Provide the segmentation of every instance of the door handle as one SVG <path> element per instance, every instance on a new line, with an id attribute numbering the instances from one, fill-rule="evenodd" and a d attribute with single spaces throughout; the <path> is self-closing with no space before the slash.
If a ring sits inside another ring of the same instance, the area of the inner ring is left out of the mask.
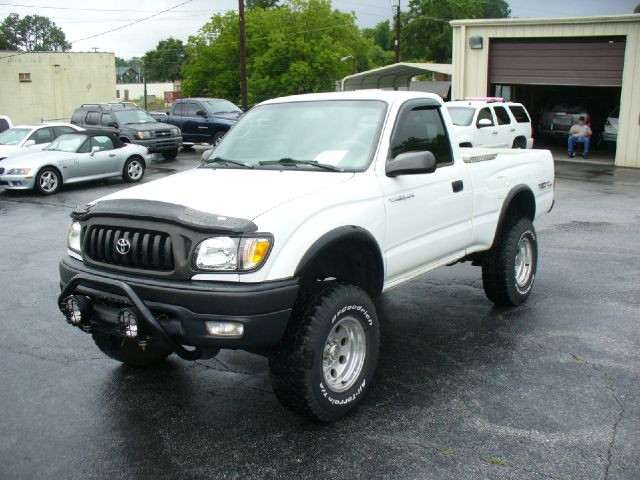
<path id="1" fill-rule="evenodd" d="M 117 155 L 115 154 L 109 154 L 109 157 L 114 157 Z"/>
<path id="2" fill-rule="evenodd" d="M 497 135 L 499 133 L 497 131 L 493 131 L 492 133 L 493 135 Z"/>
<path id="3" fill-rule="evenodd" d="M 463 181 L 461 180 L 457 180 L 452 182 L 452 189 L 454 193 L 457 193 L 463 190 Z"/>
<path id="4" fill-rule="evenodd" d="M 515 132 L 515 128 L 513 128 L 509 130 L 512 132 Z"/>

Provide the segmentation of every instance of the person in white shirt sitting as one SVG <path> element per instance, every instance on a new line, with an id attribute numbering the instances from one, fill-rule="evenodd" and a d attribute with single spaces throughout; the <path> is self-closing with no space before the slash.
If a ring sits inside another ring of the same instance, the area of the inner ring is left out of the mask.
<path id="1" fill-rule="evenodd" d="M 587 159 L 589 155 L 589 151 L 590 137 L 592 134 L 591 128 L 587 125 L 584 117 L 580 117 L 578 123 L 574 125 L 570 128 L 568 142 L 568 154 L 569 158 L 574 158 L 574 147 L 576 142 L 584 144 L 583 158 Z"/>

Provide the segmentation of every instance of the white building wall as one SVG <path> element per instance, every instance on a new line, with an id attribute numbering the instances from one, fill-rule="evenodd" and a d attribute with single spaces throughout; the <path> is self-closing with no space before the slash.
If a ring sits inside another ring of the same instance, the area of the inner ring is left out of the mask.
<path id="1" fill-rule="evenodd" d="M 628 167 L 640 168 L 640 97 L 640 15 L 628 15 L 592 17 L 528 19 L 466 20 L 453 21 L 453 73 L 452 98 L 459 99 L 468 96 L 486 96 L 488 92 L 489 56 L 489 39 L 494 38 L 548 38 L 610 36 L 626 36 L 625 62 L 623 75 L 618 139 L 616 155 L 616 165 Z M 469 49 L 469 39 L 473 36 L 483 36 L 484 47 L 480 50 Z"/>
<path id="2" fill-rule="evenodd" d="M 72 112 L 83 103 L 106 101 L 111 99 L 115 90 L 115 59 L 113 53 L 37 52 L 18 55 L 14 52 L 0 51 L 0 114 L 9 115 L 14 124 L 38 122 L 44 120 L 70 121 Z M 19 82 L 20 73 L 30 74 L 31 82 Z"/>
<path id="3" fill-rule="evenodd" d="M 124 83 L 122 84 L 116 84 L 116 91 L 112 94 L 113 98 L 117 98 L 121 100 L 125 100 L 125 91 L 128 91 L 128 100 L 134 101 L 135 100 L 143 100 L 144 92 L 144 83 Z M 171 82 L 167 82 L 165 83 L 147 83 L 147 96 L 155 95 L 158 100 L 164 100 L 164 92 L 171 92 L 179 90 L 178 85 Z"/>

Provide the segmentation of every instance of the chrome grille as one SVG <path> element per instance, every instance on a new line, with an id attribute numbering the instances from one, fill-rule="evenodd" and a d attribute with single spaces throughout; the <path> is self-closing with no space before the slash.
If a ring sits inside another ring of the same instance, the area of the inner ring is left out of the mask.
<path id="1" fill-rule="evenodd" d="M 97 225 L 89 227 L 84 236 L 84 254 L 93 261 L 103 263 L 134 268 L 161 271 L 170 271 L 174 269 L 174 255 L 171 237 L 167 233 L 154 231 L 123 227 L 103 226 Z M 120 252 L 118 249 L 120 240 Z"/>

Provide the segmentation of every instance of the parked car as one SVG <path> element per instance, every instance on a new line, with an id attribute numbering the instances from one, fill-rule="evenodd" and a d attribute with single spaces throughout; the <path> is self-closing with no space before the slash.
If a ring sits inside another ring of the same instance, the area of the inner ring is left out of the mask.
<path id="1" fill-rule="evenodd" d="M 229 129 L 236 124 L 243 112 L 234 104 L 224 99 L 206 98 L 190 98 L 176 100 L 168 117 L 165 121 L 180 128 L 182 133 L 184 147 L 188 148 L 195 144 L 204 144 L 217 145 Z"/>
<path id="2" fill-rule="evenodd" d="M 13 127 L 13 123 L 9 117 L 4 115 L 0 115 L 0 133 L 1 133 Z"/>
<path id="3" fill-rule="evenodd" d="M 51 123 L 43 123 L 34 125 L 22 125 L 10 128 L 0 134 L 0 161 L 10 156 L 40 150 L 46 147 L 54 140 L 63 134 L 72 133 L 83 129 L 74 125 L 61 123 L 57 124 Z"/>
<path id="4" fill-rule="evenodd" d="M 333 421 L 347 414 L 362 400 L 374 377 L 380 337 L 379 321 L 372 298 L 439 267 L 466 260 L 482 266 L 482 281 L 488 299 L 498 305 L 515 306 L 525 302 L 536 278 L 538 247 L 533 221 L 553 208 L 554 170 L 552 154 L 545 150 L 516 150 L 504 153 L 487 149 L 459 149 L 445 105 L 437 95 L 418 92 L 369 90 L 305 95 L 270 100 L 251 109 L 214 150 L 214 155 L 198 168 L 108 195 L 73 211 L 67 242 L 67 254 L 60 264 L 62 290 L 57 302 L 68 323 L 89 334 L 107 356 L 138 367 L 156 364 L 174 352 L 187 361 L 215 356 L 221 348 L 243 349 L 268 356 L 273 392 L 285 406 L 323 421 Z M 388 324 L 402 329 L 401 317 Z"/>
<path id="5" fill-rule="evenodd" d="M 579 118 L 584 117 L 587 125 L 593 129 L 593 122 L 591 114 L 589 112 L 585 101 L 579 99 L 574 101 L 555 100 L 547 103 L 542 111 L 539 115 L 538 124 L 538 135 L 554 135 L 562 137 L 567 137 L 571 126 L 578 124 Z"/>
<path id="6" fill-rule="evenodd" d="M 163 123 L 167 123 L 167 120 L 169 116 L 169 112 L 159 111 L 149 111 L 149 113 L 153 118 L 159 122 Z"/>
<path id="7" fill-rule="evenodd" d="M 55 194 L 63 185 L 120 176 L 127 182 L 138 182 L 143 178 L 145 170 L 153 158 L 144 146 L 122 143 L 117 132 L 107 132 L 103 130 L 87 130 L 61 135 L 43 150 L 6 159 L 0 165 L 0 188 L 15 190 L 34 189 L 43 194 Z"/>
<path id="8" fill-rule="evenodd" d="M 500 99 L 473 99 L 475 100 L 452 101 L 445 104 L 451 118 L 458 143 L 462 147 L 524 148 L 532 148 L 534 141 L 532 137 L 532 130 L 530 117 L 524 106 L 519 103 L 505 102 Z"/>
<path id="9" fill-rule="evenodd" d="M 159 123 L 145 109 L 124 107 L 117 104 L 92 104 L 78 108 L 73 112 L 71 123 L 87 128 L 96 128 L 109 130 L 117 129 L 120 142 L 137 144 L 148 148 L 150 153 L 160 153 L 165 159 L 170 160 L 176 157 L 182 142 L 180 129 L 165 123 Z"/>
<path id="10" fill-rule="evenodd" d="M 609 114 L 605 123 L 603 135 L 603 140 L 609 142 L 617 142 L 618 129 L 619 115 L 619 111 L 620 107 L 618 106 Z"/>

